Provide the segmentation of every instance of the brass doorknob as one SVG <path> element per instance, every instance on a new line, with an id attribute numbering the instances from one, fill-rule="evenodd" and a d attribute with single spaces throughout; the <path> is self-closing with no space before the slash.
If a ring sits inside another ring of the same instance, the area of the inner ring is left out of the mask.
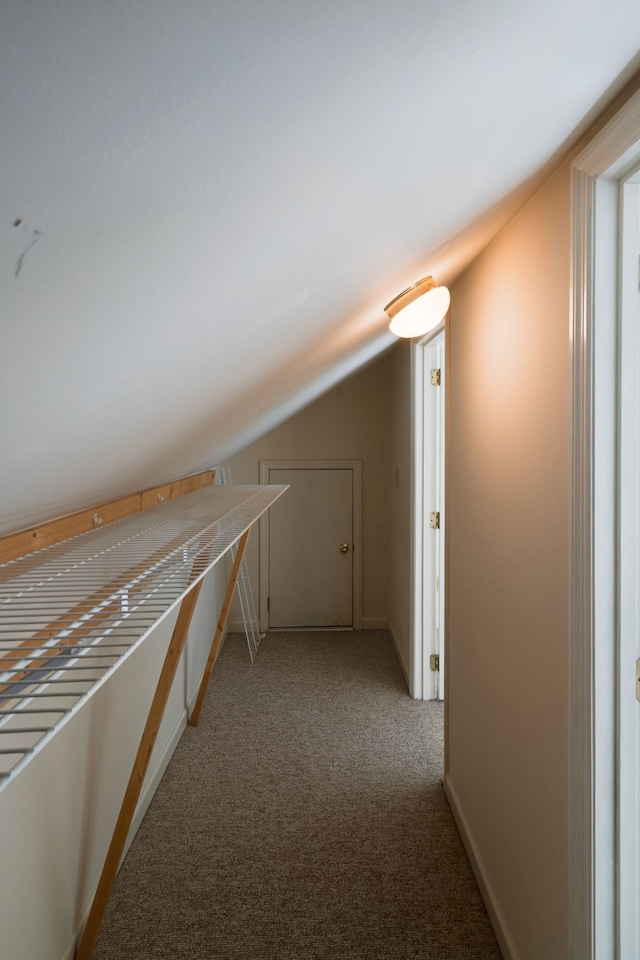
<path id="1" fill-rule="evenodd" d="M 345 554 L 349 551 L 349 547 L 348 543 L 342 543 L 339 548 L 341 553 Z"/>

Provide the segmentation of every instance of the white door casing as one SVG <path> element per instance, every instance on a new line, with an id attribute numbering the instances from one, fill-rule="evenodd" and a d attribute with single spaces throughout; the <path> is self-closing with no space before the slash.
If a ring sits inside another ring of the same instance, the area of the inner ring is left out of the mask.
<path id="1" fill-rule="evenodd" d="M 619 187 L 620 234 L 619 345 L 619 432 L 618 443 L 619 465 L 618 487 L 619 543 L 618 618 L 619 640 L 618 667 L 618 748 L 617 757 L 619 810 L 617 835 L 618 945 L 619 957 L 640 959 L 640 704 L 636 695 L 637 665 L 640 669 L 640 619 L 638 613 L 640 592 L 640 334 L 640 171 Z"/>
<path id="2" fill-rule="evenodd" d="M 272 516 L 263 516 L 260 526 L 260 611 L 261 629 L 296 627 L 353 627 L 360 630 L 362 623 L 362 533 L 361 504 L 362 466 L 360 461 L 260 461 L 260 481 L 267 484 L 285 476 L 290 486 L 286 508 Z"/>
<path id="3" fill-rule="evenodd" d="M 640 96 L 637 92 L 573 162 L 573 253 L 574 263 L 572 335 L 573 359 L 572 600 L 571 604 L 570 953 L 571 960 L 636 960 L 640 955 L 637 908 L 640 891 L 638 872 L 638 702 L 633 703 L 635 676 L 632 647 L 637 647 L 637 541 L 628 533 L 637 526 L 638 439 L 637 420 L 633 428 L 634 393 L 629 389 L 639 376 L 637 345 L 637 265 L 623 263 L 628 221 L 624 216 L 629 190 L 621 185 L 640 164 Z M 628 282 L 635 284 L 635 297 L 625 290 Z M 619 256 L 619 234 L 622 238 L 622 261 Z"/>
<path id="4" fill-rule="evenodd" d="M 413 538 L 412 561 L 412 608 L 410 692 L 414 699 L 440 699 L 444 698 L 445 664 L 445 566 L 444 562 L 445 528 L 444 472 L 445 460 L 445 335 L 443 322 L 412 349 L 413 480 L 411 529 Z M 440 670 L 436 673 L 430 669 L 430 657 L 433 653 L 439 656 Z M 440 369 L 440 386 L 431 383 L 431 369 Z M 431 512 L 439 513 L 439 529 L 432 529 L 430 525 Z"/>

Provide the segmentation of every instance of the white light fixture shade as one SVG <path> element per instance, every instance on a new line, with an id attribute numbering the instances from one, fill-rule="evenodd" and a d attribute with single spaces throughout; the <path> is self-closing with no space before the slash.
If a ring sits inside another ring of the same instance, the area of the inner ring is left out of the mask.
<path id="1" fill-rule="evenodd" d="M 446 314 L 450 304 L 450 294 L 448 288 L 436 285 L 432 277 L 426 277 L 399 295 L 384 308 L 391 320 L 389 327 L 390 331 L 400 338 L 412 338 L 422 336 L 438 325 Z"/>

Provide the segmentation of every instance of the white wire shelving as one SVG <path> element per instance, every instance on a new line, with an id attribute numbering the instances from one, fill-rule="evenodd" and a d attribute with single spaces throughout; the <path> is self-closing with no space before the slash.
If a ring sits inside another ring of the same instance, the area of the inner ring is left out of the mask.
<path id="1" fill-rule="evenodd" d="M 265 635 L 260 630 L 260 624 L 257 616 L 246 555 L 242 559 L 237 582 L 237 593 L 242 614 L 250 660 L 254 662 L 260 643 Z M 232 482 L 230 469 L 226 464 L 216 469 L 216 483 L 229 486 Z M 231 554 L 234 560 L 237 546 L 233 545 L 231 549 Z"/>
<path id="2" fill-rule="evenodd" d="M 95 529 L 22 558 L 0 565 L 0 791 L 5 787 L 167 615 L 287 488 L 283 486 L 211 486 Z"/>

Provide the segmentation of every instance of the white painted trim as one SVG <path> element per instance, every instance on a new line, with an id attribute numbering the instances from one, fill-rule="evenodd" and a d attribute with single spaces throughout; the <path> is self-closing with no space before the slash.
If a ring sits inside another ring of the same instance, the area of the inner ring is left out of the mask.
<path id="1" fill-rule="evenodd" d="M 444 785 L 444 791 L 450 806 L 488 913 L 503 956 L 505 960 L 521 960 L 498 899 L 490 883 L 479 845 L 474 836 L 457 794 L 450 775 L 446 773 Z M 575 960 L 580 960 L 576 954 Z"/>
<path id="2" fill-rule="evenodd" d="M 616 957 L 616 903 L 617 899 L 615 861 L 617 808 L 616 787 L 616 652 L 618 644 L 616 624 L 617 588 L 617 356 L 617 295 L 618 273 L 617 240 L 618 214 L 616 185 L 600 178 L 595 183 L 594 298 L 593 353 L 593 518 L 592 522 L 593 576 L 592 729 L 593 830 L 594 955 L 598 959 Z"/>
<path id="3" fill-rule="evenodd" d="M 592 376 L 593 354 L 592 337 L 593 183 L 581 170 L 574 170 L 572 179 L 573 243 L 572 326 L 571 330 L 573 394 L 571 524 L 570 582 L 572 591 L 570 603 L 570 712 L 569 782 L 570 798 L 569 954 L 572 960 L 582 957 L 587 960 L 593 956 L 593 800 L 591 759 L 593 751 L 592 656 L 593 645 L 592 572 Z"/>
<path id="4" fill-rule="evenodd" d="M 616 564 L 615 559 L 616 501 L 616 355 L 617 209 L 615 184 L 574 171 L 574 205 L 576 232 L 574 271 L 574 395 L 571 653 L 572 677 L 570 781 L 572 821 L 570 839 L 570 955 L 588 960 L 614 960 L 616 953 L 616 887 L 614 866 L 616 808 L 615 621 Z"/>
<path id="5" fill-rule="evenodd" d="M 635 168 L 640 158 L 640 92 L 633 96 L 575 160 L 572 172 L 573 242 L 572 328 L 573 380 L 573 426 L 571 603 L 570 850 L 570 958 L 580 960 L 626 960 L 619 947 L 618 910 L 619 903 L 617 834 L 618 828 L 617 764 L 618 718 L 616 660 L 619 647 L 617 616 L 619 580 L 617 532 L 617 332 L 618 230 L 617 179 Z"/>
<path id="6" fill-rule="evenodd" d="M 297 469 L 351 469 L 353 476 L 353 589 L 352 607 L 353 628 L 357 630 L 362 628 L 362 460 L 264 460 L 259 462 L 259 475 L 261 484 L 268 484 L 270 469 L 292 470 Z M 269 630 L 269 620 L 267 608 L 269 577 L 269 515 L 270 511 L 266 511 L 259 520 L 260 595 L 260 628 L 264 631 Z"/>
<path id="7" fill-rule="evenodd" d="M 121 863 L 126 856 L 151 802 L 175 750 L 187 726 L 187 711 L 185 710 L 175 725 L 162 751 L 151 769 L 147 773 L 123 853 Z M 198 690 L 196 689 L 191 701 L 190 707 L 194 705 Z"/>
<path id="8" fill-rule="evenodd" d="M 389 622 L 387 618 L 363 618 L 361 630 L 389 630 Z"/>
<path id="9" fill-rule="evenodd" d="M 445 332 L 446 326 L 446 314 L 445 316 L 436 327 L 432 328 L 421 340 L 419 340 L 417 345 L 421 347 L 425 347 Z"/>
<path id="10" fill-rule="evenodd" d="M 80 934 L 86 924 L 91 906 L 93 898 L 83 912 L 81 920 L 76 931 L 70 937 L 58 960 L 75 960 L 77 942 Z"/>
<path id="11" fill-rule="evenodd" d="M 640 927 L 637 916 L 640 893 L 640 865 L 637 858 L 640 847 L 640 793 L 638 789 L 640 745 L 637 741 L 640 709 L 635 697 L 635 664 L 640 651 L 640 621 L 638 610 L 640 595 L 639 543 L 640 535 L 639 511 L 640 495 L 640 438 L 637 433 L 640 422 L 640 354 L 638 277 L 640 176 L 633 183 L 628 181 L 620 187 L 621 228 L 620 233 L 620 335 L 618 355 L 619 372 L 618 515 L 618 615 L 617 712 L 618 732 L 617 757 L 619 820 L 617 832 L 618 948 L 620 958 L 640 958 Z"/>
<path id="12" fill-rule="evenodd" d="M 410 677 L 410 669 L 409 665 L 406 661 L 398 642 L 396 633 L 391 622 L 389 620 L 388 627 L 389 632 L 401 669 L 410 692 L 411 692 Z"/>
<path id="13" fill-rule="evenodd" d="M 412 344 L 411 357 L 411 466 L 411 583 L 410 594 L 411 614 L 410 637 L 410 694 L 415 699 L 438 699 L 438 683 L 444 684 L 444 657 L 441 661 L 443 669 L 439 678 L 429 670 L 429 654 L 441 652 L 432 631 L 429 650 L 425 650 L 424 635 L 433 618 L 432 604 L 435 598 L 425 595 L 425 584 L 431 559 L 427 553 L 424 534 L 426 513 L 434 509 L 435 499 L 432 478 L 425 469 L 425 433 L 427 428 L 425 411 L 431 398 L 427 392 L 431 387 L 426 374 L 427 352 L 432 353 L 436 343 L 442 343 L 443 355 L 445 348 L 445 320 L 417 344 Z M 443 483 L 438 504 L 440 511 L 444 537 L 445 509 L 445 491 Z M 442 409 L 444 412 L 445 364 L 441 362 L 442 377 L 441 396 Z M 444 549 L 441 553 L 441 596 L 444 597 Z M 444 421 L 440 426 L 444 434 Z M 441 620 L 445 611 L 441 610 Z"/>
<path id="14" fill-rule="evenodd" d="M 411 556 L 410 579 L 410 660 L 407 680 L 410 694 L 413 699 L 422 700 L 424 695 L 423 684 L 423 654 L 422 631 L 424 608 L 423 585 L 424 581 L 423 560 L 423 541 L 424 465 L 424 408 L 423 399 L 424 393 L 422 351 L 419 345 L 411 344 L 411 447 L 410 542 Z"/>
<path id="15" fill-rule="evenodd" d="M 605 178 L 618 181 L 627 175 L 637 162 L 637 152 L 635 148 L 640 128 L 640 90 L 635 93 L 603 128 L 585 147 L 573 162 L 573 167 L 583 172 L 592 178 Z"/>
<path id="16" fill-rule="evenodd" d="M 387 618 L 363 618 L 362 625 L 359 629 L 364 631 L 371 630 L 389 630 L 389 623 Z M 228 633 L 244 633 L 244 625 L 241 621 L 229 622 L 228 629 Z"/>
<path id="17" fill-rule="evenodd" d="M 362 625 L 359 629 L 364 631 L 371 630 L 389 630 L 389 623 L 387 618 L 362 618 Z M 228 625 L 228 633 L 244 633 L 244 625 L 242 621 L 230 621 Z"/>

